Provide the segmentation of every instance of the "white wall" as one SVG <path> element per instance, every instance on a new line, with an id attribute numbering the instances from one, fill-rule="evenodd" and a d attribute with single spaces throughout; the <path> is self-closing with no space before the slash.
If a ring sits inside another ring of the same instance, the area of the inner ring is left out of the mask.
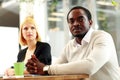
<path id="1" fill-rule="evenodd" d="M 16 63 L 18 51 L 19 50 L 18 37 L 18 28 L 6 27 L 0 27 L 0 74 L 3 74 L 6 69 L 7 68 L 11 66 L 11 64 L 12 66 L 15 61 Z"/>
<path id="2" fill-rule="evenodd" d="M 48 33 L 49 39 L 49 43 L 51 46 L 52 62 L 53 64 L 57 58 L 58 56 L 59 58 L 59 56 L 63 50 L 63 49 L 65 45 L 65 40 L 64 31 L 54 31 L 56 32 L 49 31 Z"/>
<path id="3" fill-rule="evenodd" d="M 49 38 L 49 42 L 51 46 L 51 50 L 52 56 L 57 57 L 59 56 L 63 49 L 65 45 L 65 42 L 64 31 L 58 31 L 54 32 L 49 32 L 48 34 Z"/>

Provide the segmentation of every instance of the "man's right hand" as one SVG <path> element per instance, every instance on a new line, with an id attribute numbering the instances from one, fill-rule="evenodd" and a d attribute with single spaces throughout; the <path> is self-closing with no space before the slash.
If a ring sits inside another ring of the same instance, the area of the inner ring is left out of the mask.
<path id="1" fill-rule="evenodd" d="M 27 71 L 31 74 L 37 74 L 44 75 L 45 73 L 43 71 L 43 67 L 46 65 L 42 63 L 35 57 L 37 56 L 33 55 L 32 54 L 31 59 L 29 59 L 26 65 L 26 67 Z"/>

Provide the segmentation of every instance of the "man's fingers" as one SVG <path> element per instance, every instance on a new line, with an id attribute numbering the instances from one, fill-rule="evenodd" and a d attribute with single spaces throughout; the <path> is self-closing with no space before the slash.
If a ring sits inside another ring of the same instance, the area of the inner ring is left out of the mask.
<path id="1" fill-rule="evenodd" d="M 28 67 L 27 70 L 29 73 L 33 74 L 37 73 L 37 67 L 33 68 Z"/>
<path id="2" fill-rule="evenodd" d="M 31 59 L 32 60 L 35 62 L 39 62 L 39 61 L 34 54 L 33 56 L 32 54 Z"/>

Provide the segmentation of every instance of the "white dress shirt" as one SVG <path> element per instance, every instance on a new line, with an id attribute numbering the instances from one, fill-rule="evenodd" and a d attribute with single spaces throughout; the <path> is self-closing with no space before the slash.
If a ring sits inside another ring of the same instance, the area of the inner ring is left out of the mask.
<path id="1" fill-rule="evenodd" d="M 82 41 L 81 45 L 76 42 L 75 39 L 70 40 L 66 46 L 65 47 L 61 55 L 56 62 L 52 65 L 50 65 L 50 68 L 48 72 L 50 74 L 89 74 L 90 76 L 89 80 L 120 80 L 120 74 L 119 67 L 118 63 L 117 56 L 113 40 L 110 34 L 104 31 L 98 30 L 94 30 L 91 28 L 85 36 Z"/>

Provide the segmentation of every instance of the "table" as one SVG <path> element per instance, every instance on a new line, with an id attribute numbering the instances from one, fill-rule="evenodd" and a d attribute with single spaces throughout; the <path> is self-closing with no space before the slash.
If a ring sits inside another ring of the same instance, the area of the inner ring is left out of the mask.
<path id="1" fill-rule="evenodd" d="M 56 75 L 42 76 L 29 76 L 22 78 L 4 78 L 6 79 L 0 78 L 0 80 L 83 80 L 90 77 L 86 74 L 82 74 L 80 75 Z"/>

